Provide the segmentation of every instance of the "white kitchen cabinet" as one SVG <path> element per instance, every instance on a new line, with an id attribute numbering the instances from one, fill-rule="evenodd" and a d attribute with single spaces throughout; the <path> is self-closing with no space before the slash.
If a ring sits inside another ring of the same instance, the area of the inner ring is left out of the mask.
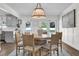
<path id="1" fill-rule="evenodd" d="M 15 40 L 13 36 L 13 31 L 6 31 L 5 34 L 5 39 L 6 43 L 14 43 L 15 41 Z"/>

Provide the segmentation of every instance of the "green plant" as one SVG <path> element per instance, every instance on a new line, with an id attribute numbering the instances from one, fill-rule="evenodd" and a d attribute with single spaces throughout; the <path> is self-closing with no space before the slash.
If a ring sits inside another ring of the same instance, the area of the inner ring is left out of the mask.
<path id="1" fill-rule="evenodd" d="M 47 23 L 43 22 L 42 22 L 40 27 L 43 28 L 48 28 L 48 27 Z"/>

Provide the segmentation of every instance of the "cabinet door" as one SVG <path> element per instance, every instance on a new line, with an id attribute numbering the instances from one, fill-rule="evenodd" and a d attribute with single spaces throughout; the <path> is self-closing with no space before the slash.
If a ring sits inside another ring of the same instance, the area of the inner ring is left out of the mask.
<path id="1" fill-rule="evenodd" d="M 5 39 L 6 43 L 14 43 L 15 41 L 13 37 L 13 32 L 11 31 L 6 31 L 5 34 Z"/>

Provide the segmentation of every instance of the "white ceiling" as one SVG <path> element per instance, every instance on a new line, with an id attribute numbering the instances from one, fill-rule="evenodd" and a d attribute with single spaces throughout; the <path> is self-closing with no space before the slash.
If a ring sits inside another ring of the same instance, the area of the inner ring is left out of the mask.
<path id="1" fill-rule="evenodd" d="M 63 11 L 69 6 L 72 4 L 70 3 L 43 3 L 41 4 L 44 9 L 46 13 L 46 15 L 60 15 L 62 12 Z M 7 5 L 14 9 L 19 15 L 31 16 L 32 14 L 33 9 L 35 8 L 37 4 L 35 3 L 7 3 Z"/>

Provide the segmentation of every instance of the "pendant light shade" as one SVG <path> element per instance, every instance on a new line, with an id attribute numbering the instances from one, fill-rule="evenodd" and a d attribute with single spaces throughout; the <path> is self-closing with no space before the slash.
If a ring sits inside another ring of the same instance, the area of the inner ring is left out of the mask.
<path id="1" fill-rule="evenodd" d="M 40 3 L 37 3 L 37 5 L 35 9 L 34 9 L 32 14 L 32 18 L 37 19 L 41 19 L 46 17 L 44 9 L 42 8 Z"/>

